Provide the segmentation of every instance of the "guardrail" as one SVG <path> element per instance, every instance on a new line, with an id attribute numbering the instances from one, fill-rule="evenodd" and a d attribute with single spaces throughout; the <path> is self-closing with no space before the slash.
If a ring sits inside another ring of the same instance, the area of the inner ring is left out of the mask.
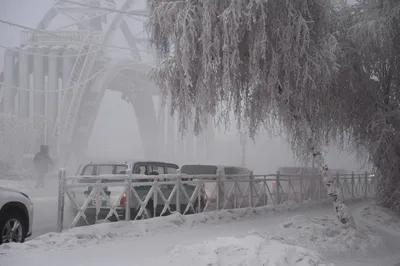
<path id="1" fill-rule="evenodd" d="M 167 215 L 176 212 L 184 214 L 189 214 L 219 210 L 282 204 L 288 201 L 302 202 L 306 201 L 327 199 L 327 193 L 320 176 L 281 175 L 280 173 L 263 175 L 233 175 L 227 176 L 219 174 L 215 175 L 195 175 L 173 174 L 152 176 L 132 174 L 130 170 L 124 175 L 76 176 L 66 176 L 65 170 L 61 169 L 59 175 L 58 221 L 57 228 L 61 232 L 64 225 L 65 197 L 69 199 L 72 205 L 71 211 L 75 212 L 73 221 L 68 228 L 74 227 L 80 222 L 87 224 L 110 221 L 125 220 L 135 220 Z M 366 198 L 375 196 L 376 186 L 376 177 L 366 172 L 362 174 L 336 175 L 336 185 L 341 189 L 343 198 Z"/>

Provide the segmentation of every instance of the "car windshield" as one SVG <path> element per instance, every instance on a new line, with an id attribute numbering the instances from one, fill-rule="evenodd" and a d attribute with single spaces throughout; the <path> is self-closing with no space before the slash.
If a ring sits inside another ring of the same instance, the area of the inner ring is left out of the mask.
<path id="1" fill-rule="evenodd" d="M 217 172 L 218 167 L 210 165 L 184 165 L 183 167 L 182 165 L 181 172 L 182 174 L 195 175 L 215 175 Z"/>
<path id="2" fill-rule="evenodd" d="M 84 167 L 81 173 L 82 176 L 89 176 L 108 175 L 125 175 L 128 166 L 123 164 L 89 164 Z M 104 179 L 103 178 L 102 183 L 118 182 L 123 182 L 123 179 Z M 92 183 L 95 181 L 91 180 L 89 182 L 89 180 L 82 178 L 84 179 L 79 180 L 80 183 Z"/>

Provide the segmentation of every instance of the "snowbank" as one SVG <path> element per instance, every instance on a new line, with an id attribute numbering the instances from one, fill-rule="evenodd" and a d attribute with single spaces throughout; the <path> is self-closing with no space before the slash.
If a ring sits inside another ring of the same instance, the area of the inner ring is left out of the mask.
<path id="1" fill-rule="evenodd" d="M 299 215 L 290 218 L 285 221 L 276 227 L 276 232 L 271 238 L 288 244 L 305 246 L 326 255 L 351 255 L 358 252 L 364 252 L 368 249 L 382 244 L 381 238 L 373 231 L 370 228 L 358 225 L 357 229 L 349 228 L 344 228 L 333 215 L 312 218 Z"/>
<path id="2" fill-rule="evenodd" d="M 360 216 L 362 217 L 364 222 L 368 222 L 376 226 L 378 226 L 381 230 L 385 230 L 393 234 L 400 236 L 400 217 L 394 212 L 374 204 L 363 208 L 359 212 Z"/>
<path id="3" fill-rule="evenodd" d="M 320 202 L 309 202 L 311 203 L 295 204 L 295 203 L 284 205 L 242 209 L 215 211 L 192 215 L 173 214 L 165 217 L 159 217 L 147 220 L 111 223 L 107 223 L 97 224 L 92 226 L 78 227 L 67 230 L 62 233 L 48 233 L 40 236 L 28 241 L 23 244 L 17 244 L 11 243 L 0 246 L 0 252 L 11 248 L 17 250 L 30 250 L 35 249 L 54 250 L 78 248 L 82 246 L 104 243 L 113 239 L 120 239 L 136 237 L 147 235 L 153 235 L 164 232 L 177 230 L 186 227 L 195 227 L 200 224 L 213 224 L 228 223 L 239 219 L 273 216 L 301 208 L 313 208 L 317 206 L 325 204 Z"/>
<path id="4" fill-rule="evenodd" d="M 41 236 L 22 244 L 7 244 L 0 246 L 0 256 L 6 265 L 25 265 L 29 263 L 40 266 L 55 265 L 59 258 L 64 257 L 62 265 L 80 265 L 87 264 L 87 258 L 97 257 L 96 266 L 108 265 L 118 258 L 121 264 L 131 263 L 133 255 L 138 265 L 179 265 L 205 265 L 214 266 L 218 265 L 309 266 L 330 266 L 322 258 L 338 265 L 393 265 L 400 261 L 399 253 L 398 238 L 388 239 L 389 234 L 378 236 L 380 226 L 372 226 L 361 221 L 369 219 L 373 222 L 377 220 L 391 228 L 397 228 L 397 218 L 389 212 L 374 205 L 366 205 L 354 212 L 358 231 L 342 228 L 333 215 L 324 215 L 330 211 L 322 207 L 323 212 L 316 210 L 316 202 L 304 205 L 293 205 L 224 211 L 185 216 L 178 214 L 148 220 L 100 224 L 88 227 L 81 227 L 68 230 L 60 234 L 52 233 Z M 306 208 L 313 208 L 310 212 L 290 217 L 287 211 L 298 208 L 302 211 Z M 393 251 L 387 250 L 387 246 L 394 246 Z M 390 263 L 381 263 L 384 258 Z M 380 245 L 383 238 L 385 245 Z M 365 264 L 368 260 L 374 263 Z"/>
<path id="5" fill-rule="evenodd" d="M 326 264 L 318 253 L 301 247 L 284 244 L 273 240 L 268 240 L 259 236 L 251 235 L 242 238 L 232 237 L 221 238 L 211 241 L 207 241 L 200 243 L 186 246 L 180 245 L 176 246 L 169 254 L 160 258 L 158 265 L 185 266 L 189 265 L 194 266 L 203 266 L 224 265 L 237 266 L 241 265 L 286 266 L 326 266 L 334 264 Z"/>
<path id="6" fill-rule="evenodd" d="M 318 206 L 330 205 L 330 202 L 310 202 L 299 204 L 293 203 L 276 206 L 271 206 L 230 210 L 213 211 L 194 215 L 182 215 L 178 213 L 163 217 L 158 217 L 148 220 L 111 223 L 105 223 L 88 226 L 72 228 L 61 233 L 48 233 L 37 237 L 22 244 L 11 243 L 0 246 L 0 252 L 8 249 L 21 250 L 31 250 L 36 249 L 49 250 L 72 249 L 95 244 L 105 243 L 113 239 L 120 239 L 152 235 L 169 231 L 175 231 L 181 228 L 190 228 L 195 227 L 200 224 L 214 224 L 227 223 L 242 219 L 248 219 L 273 216 L 285 213 L 299 209 L 312 209 Z M 337 220 L 333 217 L 332 220 Z"/>
<path id="7" fill-rule="evenodd" d="M 95 244 L 107 243 L 108 241 L 116 239 L 133 238 L 149 234 L 156 234 L 170 228 L 177 228 L 183 225 L 185 216 L 178 214 L 170 215 L 170 216 L 141 221 L 131 221 L 127 222 L 123 221 L 114 223 L 108 223 L 98 224 L 90 226 L 78 227 L 67 230 L 61 233 L 48 233 L 35 238 L 22 244 L 11 243 L 0 246 L 0 251 L 9 249 L 18 250 L 16 249 L 25 250 L 39 249 L 42 250 L 55 250 L 79 248 L 83 246 L 89 246 Z"/>

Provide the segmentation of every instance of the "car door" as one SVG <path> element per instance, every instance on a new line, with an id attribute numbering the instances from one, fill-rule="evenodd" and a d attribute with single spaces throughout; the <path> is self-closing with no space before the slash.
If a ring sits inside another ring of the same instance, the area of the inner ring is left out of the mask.
<path id="1" fill-rule="evenodd" d="M 147 178 L 143 178 L 141 177 L 139 178 L 135 178 L 132 183 L 133 187 L 141 200 L 144 201 L 152 186 L 151 184 L 146 185 L 146 183 L 152 181 Z M 149 175 L 150 171 L 149 172 L 150 169 L 148 163 L 144 162 L 138 162 L 140 163 L 135 163 L 133 166 L 133 174 L 135 175 L 139 175 L 144 176 Z M 137 200 L 132 194 L 132 200 L 134 200 L 134 207 L 138 204 Z"/>
<path id="2" fill-rule="evenodd" d="M 159 183 L 158 182 L 158 187 L 160 191 L 154 191 L 152 197 L 153 201 L 156 201 L 157 205 L 164 205 L 165 203 L 160 194 L 159 193 L 161 192 L 165 199 L 166 200 L 168 200 L 172 192 L 175 185 L 174 181 L 169 183 L 171 184 L 168 184 L 168 180 L 164 178 L 162 179 L 158 179 Z M 146 173 L 149 175 L 153 175 L 153 176 L 166 174 L 168 170 L 168 164 L 157 162 L 149 162 L 147 163 L 142 163 L 138 165 L 138 167 L 144 169 L 143 167 L 146 167 Z M 174 194 L 171 200 L 171 205 L 172 205 L 176 202 L 176 198 L 175 194 Z M 151 188 L 151 186 L 148 186 L 147 193 Z M 176 170 L 178 169 L 178 166 L 175 166 Z M 151 182 L 154 180 L 147 180 Z"/>

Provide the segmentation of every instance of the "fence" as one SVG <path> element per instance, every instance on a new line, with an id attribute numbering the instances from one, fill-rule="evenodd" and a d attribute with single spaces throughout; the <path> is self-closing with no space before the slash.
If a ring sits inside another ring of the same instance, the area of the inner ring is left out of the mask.
<path id="1" fill-rule="evenodd" d="M 281 175 L 280 173 L 265 175 L 235 175 L 227 176 L 219 174 L 215 175 L 198 175 L 192 176 L 179 174 L 171 175 L 159 175 L 153 176 L 132 174 L 130 170 L 124 175 L 76 176 L 67 177 L 65 170 L 59 170 L 59 179 L 58 230 L 62 231 L 64 224 L 65 198 L 68 197 L 72 206 L 71 211 L 75 212 L 70 228 L 75 226 L 80 222 L 87 224 L 117 220 L 134 220 L 166 215 L 176 212 L 184 214 L 190 214 L 218 210 L 283 204 L 289 201 L 302 202 L 310 200 L 318 200 L 327 199 L 326 189 L 319 176 Z M 341 189 L 343 199 L 360 197 L 365 198 L 374 196 L 376 189 L 376 180 L 375 176 L 366 172 L 362 174 L 336 175 L 335 185 Z"/>

